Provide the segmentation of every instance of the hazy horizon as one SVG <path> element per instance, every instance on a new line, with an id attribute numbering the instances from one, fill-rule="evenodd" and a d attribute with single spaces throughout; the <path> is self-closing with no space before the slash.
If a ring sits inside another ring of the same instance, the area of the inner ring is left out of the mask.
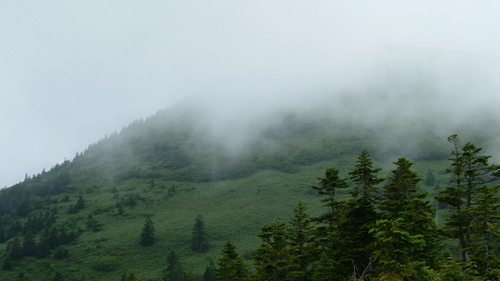
<path id="1" fill-rule="evenodd" d="M 402 3 L 397 1 L 317 3 L 291 1 L 236 3 L 228 1 L 204 2 L 121 1 L 116 3 L 89 1 L 78 3 L 47 2 L 4 3 L 0 16 L 0 33 L 6 39 L 0 45 L 0 88 L 3 99 L 0 109 L 0 127 L 3 133 L 1 140 L 0 186 L 10 186 L 24 179 L 24 175 L 36 174 L 81 152 L 90 144 L 122 128 L 134 120 L 148 117 L 185 99 L 200 100 L 211 110 L 211 119 L 203 120 L 217 134 L 227 136 L 227 128 L 234 130 L 241 124 L 251 126 L 253 121 L 281 110 L 295 110 L 319 106 L 330 107 L 340 116 L 351 114 L 367 122 L 375 122 L 392 115 L 404 119 L 438 113 L 459 123 L 461 118 L 482 113 L 494 114 L 500 95 L 500 52 L 496 47 L 500 41 L 500 36 L 496 30 L 500 23 L 496 13 L 500 4 L 446 1 L 439 3 L 430 2 Z M 245 128 L 241 128 L 241 138 L 246 138 Z"/>

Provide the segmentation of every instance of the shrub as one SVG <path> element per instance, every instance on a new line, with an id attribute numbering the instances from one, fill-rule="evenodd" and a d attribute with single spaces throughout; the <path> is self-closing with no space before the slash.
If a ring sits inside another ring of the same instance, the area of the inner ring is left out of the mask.
<path id="1" fill-rule="evenodd" d="M 113 258 L 101 258 L 94 260 L 91 265 L 92 269 L 96 270 L 97 271 L 107 272 L 111 272 L 120 268 L 121 264 L 117 259 Z"/>
<path id="2" fill-rule="evenodd" d="M 63 246 L 59 246 L 55 251 L 54 254 L 54 258 L 60 260 L 64 259 L 69 257 L 69 252 L 67 248 Z"/>

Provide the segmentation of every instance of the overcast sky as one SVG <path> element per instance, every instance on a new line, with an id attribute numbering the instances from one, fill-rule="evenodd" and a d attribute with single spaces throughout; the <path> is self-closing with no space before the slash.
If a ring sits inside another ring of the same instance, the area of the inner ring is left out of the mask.
<path id="1" fill-rule="evenodd" d="M 500 53 L 500 2 L 494 1 L 214 1 L 6 1 L 0 2 L 0 186 L 9 186 L 24 179 L 25 174 L 36 174 L 82 151 L 91 143 L 120 129 L 135 119 L 153 115 L 157 110 L 171 106 L 184 97 L 203 96 L 225 96 L 237 101 L 265 102 L 290 92 L 303 93 L 347 81 L 377 60 L 378 50 L 391 46 L 429 48 L 499 57 Z"/>

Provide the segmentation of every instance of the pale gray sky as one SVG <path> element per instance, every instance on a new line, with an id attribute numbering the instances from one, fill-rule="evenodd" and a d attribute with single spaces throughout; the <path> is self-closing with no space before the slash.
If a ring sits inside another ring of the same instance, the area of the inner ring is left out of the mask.
<path id="1" fill-rule="evenodd" d="M 276 102 L 286 96 L 287 101 L 304 99 L 304 93 L 327 89 L 336 85 L 359 87 L 359 73 L 370 73 L 374 65 L 381 64 L 380 51 L 388 46 L 402 46 L 479 54 L 486 58 L 500 56 L 500 1 L 216 1 L 6 1 L 0 1 L 0 186 L 9 186 L 22 180 L 25 174 L 36 174 L 82 151 L 91 143 L 120 129 L 135 119 L 149 116 L 186 96 L 227 97 L 244 107 L 247 100 L 257 103 Z"/>

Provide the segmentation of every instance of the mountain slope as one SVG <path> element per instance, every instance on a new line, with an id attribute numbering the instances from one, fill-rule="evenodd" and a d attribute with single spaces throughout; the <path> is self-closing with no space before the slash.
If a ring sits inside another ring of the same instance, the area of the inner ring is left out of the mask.
<path id="1" fill-rule="evenodd" d="M 208 113 L 192 105 L 164 110 L 145 120 L 138 120 L 122 130 L 91 145 L 71 161 L 67 161 L 0 192 L 0 209 L 2 237 L 0 251 L 4 252 L 16 237 L 24 237 L 31 231 L 39 244 L 46 232 L 63 229 L 74 238 L 58 244 L 68 250 L 69 258 L 55 259 L 56 248 L 42 258 L 26 257 L 14 262 L 13 269 L 0 271 L 1 279 L 11 279 L 23 270 L 33 280 L 47 280 L 60 271 L 68 280 L 84 277 L 88 280 L 117 280 L 123 271 L 133 271 L 143 278 L 158 278 L 167 265 L 166 258 L 172 249 L 180 256 L 184 266 L 199 276 L 211 260 L 216 260 L 225 242 L 231 239 L 243 257 L 250 258 L 259 242 L 255 235 L 263 223 L 270 221 L 278 215 L 288 220 L 299 199 L 303 202 L 312 216 L 323 212 L 319 200 L 309 186 L 317 184 L 317 177 L 323 176 L 325 169 L 335 165 L 344 177 L 353 167 L 356 157 L 363 148 L 367 148 L 387 174 L 391 168 L 391 162 L 404 155 L 416 162 L 415 167 L 421 178 L 431 169 L 441 187 L 447 184 L 447 176 L 443 173 L 450 150 L 441 130 L 451 124 L 444 120 L 440 123 L 429 122 L 434 116 L 395 120 L 388 119 L 376 124 L 341 118 L 325 109 L 277 112 L 265 122 L 244 132 L 236 130 L 220 134 L 210 126 Z M 208 252 L 199 254 L 190 249 L 190 235 L 197 214 L 203 215 L 211 247 Z M 146 216 L 151 217 L 155 225 L 158 240 L 153 247 L 139 246 L 139 238 Z M 461 132 L 466 136 L 476 135 L 479 146 L 492 142 L 494 133 L 481 130 L 474 125 L 479 119 L 473 119 L 469 124 L 461 124 Z M 76 208 L 81 197 L 86 206 L 80 210 Z M 434 186 L 424 187 L 434 194 Z M 490 120 L 491 126 L 498 124 L 496 119 Z"/>

